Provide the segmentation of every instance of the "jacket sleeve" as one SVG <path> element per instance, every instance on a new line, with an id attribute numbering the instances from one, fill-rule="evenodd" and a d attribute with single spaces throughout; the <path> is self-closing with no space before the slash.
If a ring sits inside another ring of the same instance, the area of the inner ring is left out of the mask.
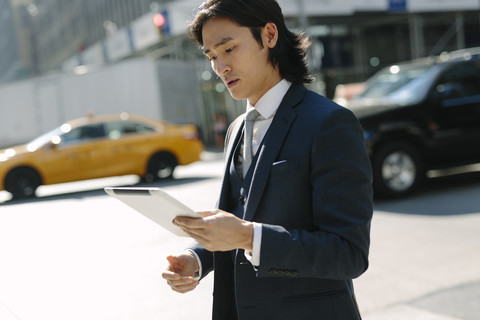
<path id="1" fill-rule="evenodd" d="M 201 279 L 202 279 L 210 273 L 213 269 L 213 253 L 203 248 L 200 244 L 196 243 L 194 245 L 187 249 L 193 250 L 197 255 L 200 260 L 201 265 L 202 269 Z"/>
<path id="2" fill-rule="evenodd" d="M 285 202 L 287 197 L 277 200 L 290 207 L 288 215 L 308 220 L 310 225 L 304 228 L 292 228 L 288 225 L 263 224 L 260 265 L 257 270 L 258 277 L 307 277 L 331 279 L 352 279 L 362 274 L 368 268 L 368 258 L 370 225 L 373 211 L 372 194 L 372 178 L 371 167 L 365 147 L 363 133 L 357 119 L 349 110 L 341 108 L 333 112 L 319 124 L 309 148 L 309 171 L 305 175 L 311 194 L 303 197 L 297 195 L 294 201 L 295 207 Z M 312 203 L 300 203 L 299 198 Z M 293 183 L 291 193 L 297 192 Z"/>

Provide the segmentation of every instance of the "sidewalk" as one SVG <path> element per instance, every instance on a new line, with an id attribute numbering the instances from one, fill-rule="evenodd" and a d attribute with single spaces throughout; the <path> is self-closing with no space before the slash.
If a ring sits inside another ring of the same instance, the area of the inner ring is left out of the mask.
<path id="1" fill-rule="evenodd" d="M 480 212 L 475 213 L 476 200 L 467 196 L 469 192 L 478 194 L 480 186 L 468 190 L 459 190 L 450 194 L 437 193 L 434 195 L 402 200 L 400 209 L 395 207 L 400 203 L 390 202 L 382 206 L 377 203 L 372 223 L 370 261 L 370 268 L 358 279 L 354 280 L 357 297 L 362 314 L 363 320 L 480 320 L 480 234 L 478 226 L 480 225 Z M 448 215 L 427 215 L 413 214 L 422 210 L 422 206 L 432 212 L 437 212 L 444 209 L 453 213 Z M 448 208 L 449 205 L 458 208 L 458 212 Z M 456 198 L 455 204 L 449 197 Z"/>
<path id="2" fill-rule="evenodd" d="M 3 320 L 19 320 L 19 318 L 14 315 L 4 304 L 0 302 L 0 319 Z"/>
<path id="3" fill-rule="evenodd" d="M 475 320 L 480 319 L 480 281 L 477 281 L 439 291 L 408 303 L 401 304 L 392 306 L 383 310 L 377 311 L 364 317 L 364 320 L 458 320 Z"/>
<path id="4" fill-rule="evenodd" d="M 206 148 L 201 154 L 201 160 L 204 161 L 212 161 L 223 160 L 224 158 L 224 153 L 223 149 L 214 147 L 206 147 Z"/>
<path id="5" fill-rule="evenodd" d="M 173 293 L 160 276 L 166 265 L 165 255 L 182 251 L 190 240 L 173 237 L 145 218 L 134 214 L 126 207 L 105 195 L 99 187 L 90 186 L 94 191 L 81 191 L 5 205 L 0 208 L 0 252 L 2 259 L 0 266 L 0 320 L 107 320 L 130 319 L 140 320 L 167 319 L 210 319 L 213 275 L 209 275 L 194 292 L 184 295 Z M 479 320 L 480 308 L 480 184 L 475 182 L 458 187 L 441 189 L 399 201 L 376 202 L 371 235 L 370 266 L 366 273 L 354 281 L 358 303 L 364 320 Z M 223 151 L 207 149 L 202 155 L 203 160 L 187 166 L 179 166 L 175 183 L 159 184 L 177 197 L 185 199 L 195 208 L 208 208 L 216 201 L 223 174 Z"/>

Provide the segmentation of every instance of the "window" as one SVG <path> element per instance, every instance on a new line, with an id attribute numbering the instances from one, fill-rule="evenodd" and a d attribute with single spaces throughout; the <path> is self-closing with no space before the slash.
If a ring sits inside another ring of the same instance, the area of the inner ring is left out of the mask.
<path id="1" fill-rule="evenodd" d="M 136 122 L 128 121 L 119 121 L 113 122 L 105 123 L 105 129 L 107 134 L 106 134 L 109 138 L 114 140 L 119 138 L 122 136 L 130 134 L 141 133 L 152 132 L 156 130 L 148 126 Z"/>
<path id="2" fill-rule="evenodd" d="M 441 77 L 436 87 L 437 94 L 444 99 L 443 104 L 446 107 L 461 105 L 480 102 L 480 62 L 477 62 L 471 63 L 464 63 L 455 65 L 444 73 Z"/>
<path id="3" fill-rule="evenodd" d="M 455 93 L 460 96 L 480 94 L 480 63 L 466 63 L 455 66 L 443 74 L 440 81 L 441 84 L 451 84 L 455 86 L 459 90 Z"/>
<path id="4" fill-rule="evenodd" d="M 62 140 L 61 144 L 66 145 L 75 143 L 79 143 L 91 140 L 105 137 L 105 129 L 103 124 L 93 124 L 91 125 L 87 125 L 73 129 L 62 136 Z"/>

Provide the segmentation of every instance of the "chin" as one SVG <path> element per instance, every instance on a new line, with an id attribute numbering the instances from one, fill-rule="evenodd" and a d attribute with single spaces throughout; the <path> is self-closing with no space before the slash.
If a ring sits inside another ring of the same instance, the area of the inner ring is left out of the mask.
<path id="1" fill-rule="evenodd" d="M 229 90 L 229 92 L 233 99 L 237 100 L 241 100 L 248 99 L 244 96 Z"/>

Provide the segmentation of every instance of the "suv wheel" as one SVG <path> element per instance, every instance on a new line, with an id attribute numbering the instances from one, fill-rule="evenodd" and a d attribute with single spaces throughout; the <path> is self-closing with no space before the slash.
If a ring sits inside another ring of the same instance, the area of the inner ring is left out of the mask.
<path id="1" fill-rule="evenodd" d="M 417 149 L 406 143 L 395 141 L 382 145 L 375 154 L 372 162 L 374 181 L 374 189 L 376 195 L 389 197 L 402 196 L 412 192 L 416 188 L 420 185 L 424 177 L 423 162 Z"/>

